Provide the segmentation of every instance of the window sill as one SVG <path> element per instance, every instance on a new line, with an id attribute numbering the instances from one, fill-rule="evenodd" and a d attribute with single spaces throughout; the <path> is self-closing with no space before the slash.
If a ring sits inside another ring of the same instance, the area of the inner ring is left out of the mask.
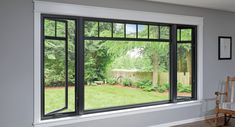
<path id="1" fill-rule="evenodd" d="M 82 122 L 96 120 L 108 118 L 118 117 L 128 115 L 129 115 L 152 112 L 165 110 L 174 109 L 185 107 L 188 107 L 202 104 L 200 100 L 199 102 L 198 100 L 196 101 L 189 101 L 185 102 L 173 103 L 159 105 L 143 107 L 128 109 L 113 111 L 99 113 L 89 114 L 81 116 L 77 116 L 71 117 L 61 118 L 49 120 L 45 120 L 34 123 L 33 124 L 34 127 L 46 127 L 62 125 L 77 123 Z"/>

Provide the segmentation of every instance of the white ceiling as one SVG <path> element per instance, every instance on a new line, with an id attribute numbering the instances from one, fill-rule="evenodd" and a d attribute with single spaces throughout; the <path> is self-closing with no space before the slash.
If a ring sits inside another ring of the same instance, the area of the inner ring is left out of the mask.
<path id="1" fill-rule="evenodd" d="M 235 12 L 235 0 L 146 0 L 149 1 L 158 2 L 174 4 L 190 6 L 199 7 L 214 9 L 220 10 L 229 11 Z"/>

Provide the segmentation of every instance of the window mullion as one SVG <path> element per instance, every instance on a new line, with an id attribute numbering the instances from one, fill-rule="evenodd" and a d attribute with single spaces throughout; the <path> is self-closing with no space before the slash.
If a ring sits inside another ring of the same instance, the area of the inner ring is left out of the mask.
<path id="1" fill-rule="evenodd" d="M 78 106 L 79 108 L 79 102 L 78 104 L 79 100 L 78 102 L 79 98 L 78 96 L 79 86 L 78 82 L 79 80 L 78 75 L 79 69 L 78 71 L 79 65 L 78 60 L 76 59 L 80 58 L 77 56 L 79 56 L 78 51 L 79 43 L 78 45 L 79 39 L 79 34 L 78 36 L 79 30 L 78 28 L 79 24 L 79 19 L 80 18 L 76 19 L 75 26 L 75 43 L 74 41 L 75 47 L 75 111 L 77 115 L 79 114 L 79 110 Z"/>
<path id="2" fill-rule="evenodd" d="M 44 44 L 45 38 L 44 39 L 45 33 L 45 21 L 43 17 L 41 17 L 41 23 L 42 21 L 41 30 L 41 36 L 42 34 L 41 39 L 41 117 L 42 119 L 45 115 L 45 102 L 44 104 L 45 98 L 45 87 L 44 85 L 45 81 L 44 76 L 45 78 L 44 70 L 44 66 L 45 68 L 44 61 L 45 51 L 44 46 L 46 45 Z"/>
<path id="3" fill-rule="evenodd" d="M 68 86 L 69 88 L 68 83 L 68 72 L 69 74 L 68 69 L 69 69 L 68 66 L 69 66 L 68 61 L 68 51 L 69 53 L 68 48 L 68 24 L 69 23 L 65 22 L 65 39 L 66 37 L 65 44 L 65 109 L 68 109 Z M 55 33 L 57 33 L 56 31 Z"/>
<path id="4" fill-rule="evenodd" d="M 77 89 L 78 87 L 76 94 L 78 96 L 77 101 L 78 105 L 77 106 L 79 107 L 76 107 L 78 111 L 77 111 L 79 115 L 82 115 L 84 111 L 84 22 L 83 18 L 79 17 L 77 23 L 77 30 L 78 38 L 76 44 L 77 42 L 77 53 L 76 51 L 77 57 L 77 66 L 76 64 L 77 70 L 77 78 L 76 76 L 77 82 Z"/>
<path id="5" fill-rule="evenodd" d="M 171 34 L 170 39 L 171 37 L 170 48 L 170 85 L 171 83 L 170 90 L 170 98 L 171 102 L 176 102 L 177 100 L 177 25 L 172 25 L 171 28 Z"/>
<path id="6" fill-rule="evenodd" d="M 192 54 L 191 58 L 192 56 L 192 99 L 197 99 L 197 70 L 196 72 L 197 68 L 197 45 L 196 41 L 197 43 L 197 37 L 196 39 L 197 35 L 197 29 L 194 27 L 192 30 L 192 51 L 191 56 Z"/>

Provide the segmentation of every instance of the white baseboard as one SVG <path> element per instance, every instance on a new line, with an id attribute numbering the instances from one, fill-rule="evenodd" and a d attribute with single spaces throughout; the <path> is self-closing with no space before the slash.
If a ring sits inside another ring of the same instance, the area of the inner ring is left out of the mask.
<path id="1" fill-rule="evenodd" d="M 184 124 L 191 123 L 201 121 L 208 119 L 216 118 L 215 117 L 215 115 L 209 115 L 211 116 L 200 117 L 189 119 L 177 121 L 172 122 L 168 123 L 161 124 L 157 125 L 149 126 L 150 127 L 168 127 Z"/>

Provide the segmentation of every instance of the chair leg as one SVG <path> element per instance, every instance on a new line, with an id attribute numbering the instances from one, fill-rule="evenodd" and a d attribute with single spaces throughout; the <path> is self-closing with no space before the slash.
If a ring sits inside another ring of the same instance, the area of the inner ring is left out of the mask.
<path id="1" fill-rule="evenodd" d="M 219 116 L 218 118 L 219 114 L 220 113 L 216 113 L 215 123 L 216 127 L 218 126 Z"/>
<path id="2" fill-rule="evenodd" d="M 232 116 L 233 115 L 226 116 L 228 115 L 224 114 L 224 125 L 228 125 L 229 122 Z"/>
<path id="3" fill-rule="evenodd" d="M 224 125 L 227 125 L 227 116 L 228 115 L 224 114 Z"/>

